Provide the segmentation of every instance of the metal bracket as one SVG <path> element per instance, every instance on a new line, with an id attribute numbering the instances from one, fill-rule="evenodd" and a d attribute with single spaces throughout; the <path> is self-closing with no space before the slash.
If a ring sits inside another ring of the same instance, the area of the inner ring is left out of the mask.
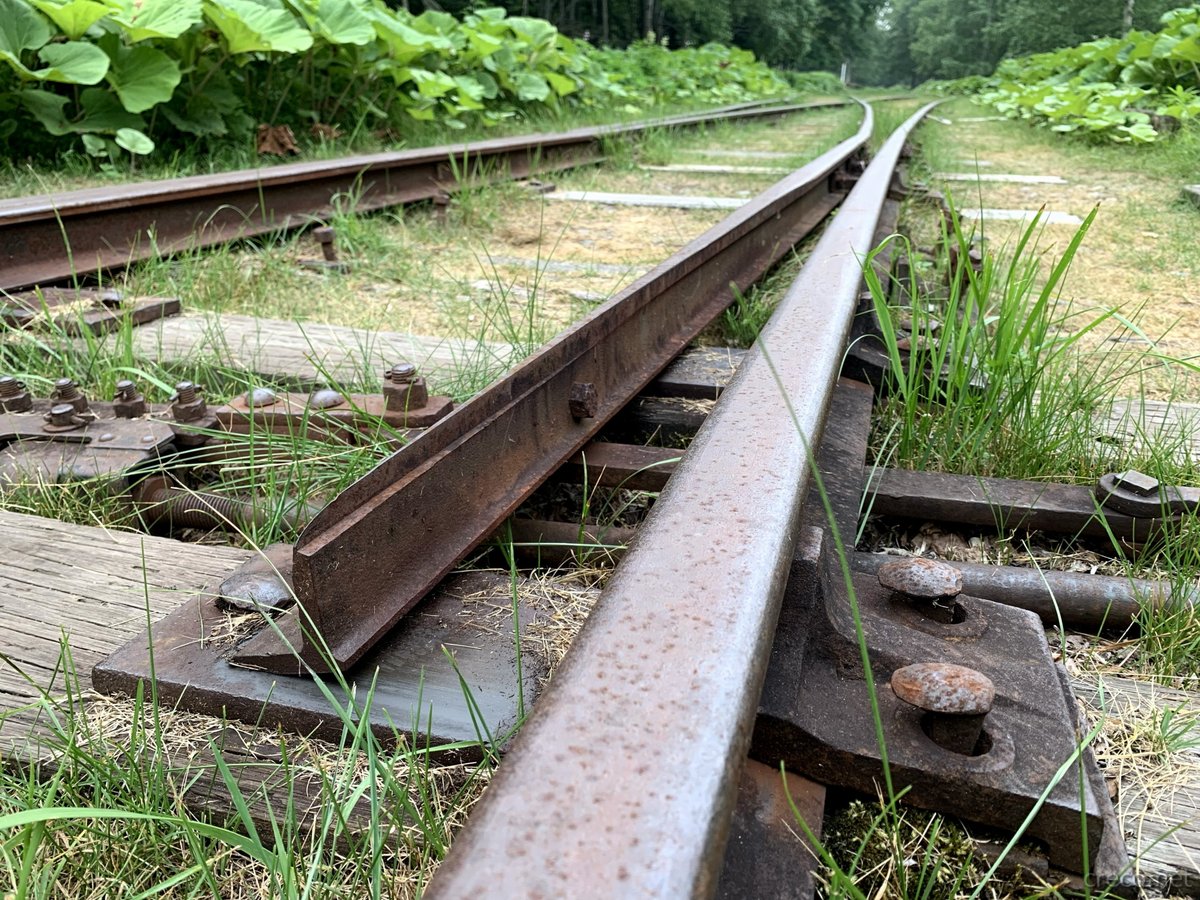
<path id="1" fill-rule="evenodd" d="M 216 418 L 221 427 L 232 433 L 248 433 L 252 426 L 281 434 L 299 434 L 318 439 L 335 439 L 353 442 L 360 434 L 376 430 L 380 423 L 394 430 L 412 429 L 428 427 L 452 412 L 453 404 L 449 397 L 414 394 L 411 398 L 396 398 L 396 393 L 372 394 L 344 394 L 328 389 L 317 390 L 309 394 L 286 393 L 257 388 L 217 409 Z M 419 379 L 423 389 L 425 379 Z"/>
<path id="2" fill-rule="evenodd" d="M 39 288 L 8 295 L 0 306 L 0 320 L 11 327 L 26 328 L 35 326 L 40 319 L 46 318 L 68 334 L 77 335 L 86 331 L 97 334 L 113 330 L 128 318 L 136 326 L 161 318 L 179 314 L 182 308 L 178 298 L 149 297 L 125 297 L 120 291 L 58 288 Z"/>
<path id="3" fill-rule="evenodd" d="M 123 419 L 97 418 L 92 414 L 80 414 L 67 404 L 58 404 L 45 413 L 0 413 L 0 487 L 28 483 L 55 483 L 105 477 L 118 480 L 117 488 L 127 487 L 126 473 L 145 461 L 156 457 L 174 441 L 175 433 L 170 423 L 148 419 Z"/>
<path id="4" fill-rule="evenodd" d="M 1155 478 L 1134 470 L 1130 470 L 1120 473 L 1109 473 L 1100 477 L 1095 488 L 1096 500 L 1107 510 L 1112 510 L 1138 518 L 1166 518 L 1193 512 L 1200 508 L 1200 488 L 1182 487 L 1164 484 Z"/>

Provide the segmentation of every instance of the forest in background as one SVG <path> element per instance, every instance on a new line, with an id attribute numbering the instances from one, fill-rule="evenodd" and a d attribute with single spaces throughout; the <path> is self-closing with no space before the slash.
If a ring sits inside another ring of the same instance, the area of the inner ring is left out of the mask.
<path id="1" fill-rule="evenodd" d="M 487 4 L 505 7 L 511 15 L 534 16 L 552 21 L 564 34 L 602 46 L 623 47 L 650 36 L 673 47 L 717 42 L 734 45 L 751 51 L 772 66 L 801 71 L 824 69 L 837 72 L 844 61 L 865 55 L 868 41 L 875 37 L 875 21 L 886 5 L 885 0 L 762 0 L 758 2 L 736 2 L 732 0 L 504 0 L 494 3 Z M 475 0 L 407 0 L 403 5 L 411 11 L 440 10 L 460 15 L 478 4 Z"/>
<path id="2" fill-rule="evenodd" d="M 1156 32 L 1164 12 L 1183 5 L 1176 0 L 872 0 L 766 0 L 750 3 L 731 0 L 504 0 L 498 4 L 514 15 L 538 16 L 554 23 L 563 33 L 595 44 L 622 47 L 651 35 L 673 47 L 716 41 L 748 49 L 773 66 L 800 71 L 824 70 L 836 72 L 847 62 L 851 81 L 866 85 L 916 85 L 926 80 L 992 74 L 1000 60 L 1072 46 L 1100 37 L 1121 35 L 1133 28 Z M 415 13 L 431 8 L 459 14 L 471 8 L 474 0 L 409 0 L 405 5 Z"/>

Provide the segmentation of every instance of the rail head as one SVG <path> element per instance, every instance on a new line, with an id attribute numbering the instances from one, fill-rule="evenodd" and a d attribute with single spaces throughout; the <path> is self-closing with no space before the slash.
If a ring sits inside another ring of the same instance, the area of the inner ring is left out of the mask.
<path id="1" fill-rule="evenodd" d="M 631 548 L 436 877 L 426 896 L 441 899 L 493 894 L 501 871 L 506 897 L 711 896 L 716 887 L 739 773 L 746 755 L 781 600 L 796 545 L 810 462 L 808 448 L 817 443 L 849 330 L 865 259 L 904 139 L 930 107 L 924 107 L 892 135 L 846 200 L 691 448 Z"/>
<path id="2" fill-rule="evenodd" d="M 331 662 L 344 669 L 353 664 L 472 549 L 492 534 L 528 495 L 586 443 L 734 299 L 731 284 L 745 290 L 801 238 L 819 225 L 842 197 L 830 176 L 865 145 L 870 133 L 869 109 L 859 132 L 764 191 L 544 347 L 493 386 L 472 399 L 339 494 L 308 526 L 296 544 L 291 572 L 302 611 L 281 620 L 286 639 L 265 631 L 238 649 L 236 663 L 282 673 L 329 670 Z M 596 396 L 595 408 L 585 417 L 572 414 L 568 395 L 575 385 L 590 385 Z"/>
<path id="3" fill-rule="evenodd" d="M 0 199 L 0 227 L 48 217 L 65 219 L 116 209 L 145 207 L 209 196 L 217 201 L 231 190 L 285 186 L 334 177 L 355 179 L 373 172 L 465 159 L 495 157 L 515 152 L 536 153 L 543 148 L 575 145 L 660 128 L 694 126 L 717 118 L 735 121 L 786 114 L 844 104 L 849 101 L 816 101 L 781 105 L 741 104 L 701 113 L 670 116 L 642 121 L 576 128 L 565 131 L 493 138 L 465 143 L 348 156 L 335 159 L 279 163 L 223 173 L 190 176 L 5 199 Z"/>

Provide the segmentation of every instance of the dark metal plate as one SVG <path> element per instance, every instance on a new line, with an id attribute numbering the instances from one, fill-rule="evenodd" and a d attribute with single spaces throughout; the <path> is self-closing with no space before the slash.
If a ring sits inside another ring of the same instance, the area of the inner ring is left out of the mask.
<path id="1" fill-rule="evenodd" d="M 737 800 L 716 895 L 719 900 L 746 900 L 750 898 L 771 898 L 775 900 L 805 900 L 812 897 L 816 886 L 814 875 L 819 868 L 815 850 L 804 836 L 792 810 L 793 803 L 811 832 L 819 839 L 822 832 L 826 789 L 822 785 L 749 759 L 739 781 Z"/>
<path id="2" fill-rule="evenodd" d="M 518 724 L 517 659 L 507 607 L 512 600 L 509 575 L 478 571 L 450 577 L 416 615 L 409 617 L 346 678 L 361 708 L 373 691 L 369 713 L 374 733 L 390 742 L 399 734 L 413 733 L 436 744 L 504 737 Z M 235 647 L 219 638 L 231 619 L 209 594 L 192 599 L 152 628 L 154 646 L 153 673 L 161 701 L 176 704 L 186 695 L 186 709 L 338 740 L 343 730 L 317 682 L 229 666 L 228 658 Z M 148 635 L 143 633 L 93 669 L 93 685 L 102 692 L 133 694 L 140 681 L 149 681 L 152 671 L 147 651 Z M 531 704 L 548 672 L 544 661 L 527 646 L 522 656 L 524 701 Z M 521 626 L 527 629 L 538 613 L 522 606 Z M 348 702 L 345 694 L 332 680 L 326 683 L 340 702 Z M 498 628 L 480 617 L 498 615 L 506 624 Z"/>
<path id="3" fill-rule="evenodd" d="M 964 621 L 948 625 L 924 619 L 868 576 L 855 575 L 854 586 L 872 661 L 891 771 L 897 790 L 910 786 L 905 801 L 1011 832 L 1020 826 L 1064 762 L 1076 752 L 1075 700 L 1065 694 L 1039 619 L 1032 613 L 974 598 L 964 602 Z M 789 582 L 763 695 L 751 755 L 770 765 L 780 764 L 817 780 L 874 795 L 882 782 L 882 768 L 849 605 L 839 573 L 823 572 L 801 559 Z M 932 661 L 963 665 L 989 676 L 996 686 L 996 698 L 985 727 L 987 751 L 974 757 L 942 750 L 923 731 L 920 711 L 895 697 L 887 684 L 893 671 L 911 663 Z M 1075 872 L 1084 870 L 1083 827 L 1091 848 L 1100 846 L 1107 794 L 1099 798 L 1074 770 L 1052 789 L 1026 834 L 1046 845 L 1051 863 Z"/>

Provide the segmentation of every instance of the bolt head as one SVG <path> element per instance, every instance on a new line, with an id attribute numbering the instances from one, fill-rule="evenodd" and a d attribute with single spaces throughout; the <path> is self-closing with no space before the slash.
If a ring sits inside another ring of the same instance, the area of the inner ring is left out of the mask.
<path id="1" fill-rule="evenodd" d="M 576 382 L 572 384 L 568 400 L 570 414 L 577 419 L 585 419 L 594 418 L 598 412 L 599 402 L 598 392 L 594 384 L 590 382 Z"/>
<path id="2" fill-rule="evenodd" d="M 985 715 L 991 710 L 995 695 L 994 683 L 986 675 L 964 666 L 946 663 L 922 663 L 906 666 L 893 672 L 890 683 L 893 693 L 901 700 L 926 711 L 949 715 Z"/>
<path id="3" fill-rule="evenodd" d="M 963 586 L 962 573 L 955 567 L 945 562 L 917 557 L 910 557 L 889 562 L 880 567 L 877 576 L 880 584 L 884 587 L 912 598 L 933 600 L 960 595 Z"/>
<path id="4" fill-rule="evenodd" d="M 322 389 L 314 390 L 309 397 L 308 405 L 312 408 L 317 409 L 328 409 L 339 405 L 345 402 L 345 397 L 337 391 L 326 388 Z"/>
<path id="5" fill-rule="evenodd" d="M 312 234 L 317 241 L 322 244 L 327 244 L 332 243 L 335 239 L 335 232 L 333 228 L 328 226 L 322 226 L 313 229 Z"/>
<path id="6" fill-rule="evenodd" d="M 244 397 L 247 406 L 253 408 L 272 405 L 277 402 L 277 397 L 275 393 L 267 388 L 259 387 L 255 387 L 248 391 Z"/>

